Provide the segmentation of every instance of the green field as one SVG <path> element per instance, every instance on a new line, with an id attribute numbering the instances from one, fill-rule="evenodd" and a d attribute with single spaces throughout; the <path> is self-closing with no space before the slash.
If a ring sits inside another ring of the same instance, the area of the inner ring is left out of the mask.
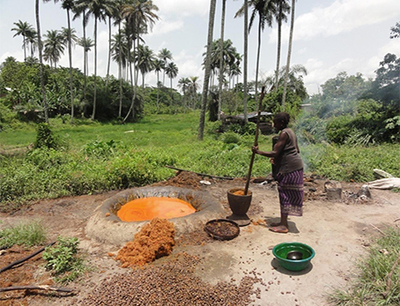
<path id="1" fill-rule="evenodd" d="M 60 145 L 57 150 L 39 149 L 27 150 L 28 145 L 36 143 L 36 125 L 23 125 L 17 129 L 7 130 L 0 133 L 0 178 L 0 201 L 2 209 L 16 208 L 27 201 L 43 198 L 53 198 L 70 195 L 88 194 L 110 190 L 116 190 L 145 185 L 172 177 L 176 172 L 164 166 L 171 166 L 210 175 L 236 177 L 247 177 L 254 135 L 239 135 L 231 132 L 223 134 L 214 133 L 215 124 L 207 123 L 203 141 L 197 140 L 197 129 L 199 121 L 199 113 L 190 112 L 186 114 L 170 115 L 151 115 L 137 123 L 122 124 L 104 124 L 88 121 L 79 121 L 73 126 L 54 119 L 50 122 L 50 126 Z M 378 168 L 400 177 L 400 144 L 388 144 L 366 147 L 334 146 L 326 144 L 300 145 L 306 173 L 313 173 L 332 179 L 347 181 L 351 180 L 363 182 L 374 179 L 373 169 Z M 253 177 L 267 176 L 271 171 L 271 166 L 267 158 L 256 156 L 252 173 Z M 261 150 L 271 150 L 273 135 L 260 135 L 259 142 Z"/>

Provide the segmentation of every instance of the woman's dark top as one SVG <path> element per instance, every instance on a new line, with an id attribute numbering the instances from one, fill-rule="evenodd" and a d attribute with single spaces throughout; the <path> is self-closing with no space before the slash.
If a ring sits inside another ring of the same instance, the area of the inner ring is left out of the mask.
<path id="1" fill-rule="evenodd" d="M 294 132 L 290 128 L 286 128 L 281 131 L 281 133 L 284 132 L 288 134 L 288 140 L 284 147 L 279 156 L 274 159 L 274 161 L 276 168 L 276 172 L 283 174 L 290 173 L 297 170 L 303 169 L 303 163 L 301 158 L 297 151 L 297 138 Z"/>

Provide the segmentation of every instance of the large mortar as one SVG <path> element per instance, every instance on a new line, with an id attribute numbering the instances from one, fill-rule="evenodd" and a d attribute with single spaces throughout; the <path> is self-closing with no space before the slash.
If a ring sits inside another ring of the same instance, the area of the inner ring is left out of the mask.
<path id="1" fill-rule="evenodd" d="M 178 236 L 203 227 L 206 222 L 212 219 L 221 218 L 226 214 L 221 204 L 213 199 L 207 192 L 168 186 L 163 187 L 147 187 L 128 189 L 117 194 L 105 201 L 95 210 L 94 214 L 89 220 L 85 231 L 88 236 L 100 242 L 119 246 L 123 245 L 127 242 L 133 240 L 134 236 L 141 228 L 145 224 L 150 221 L 141 221 L 129 222 L 121 221 L 117 215 L 117 211 L 126 203 L 139 198 L 154 197 L 167 197 L 180 199 L 189 203 L 196 209 L 195 213 L 182 217 L 170 219 L 168 220 L 174 224 L 177 237 Z"/>

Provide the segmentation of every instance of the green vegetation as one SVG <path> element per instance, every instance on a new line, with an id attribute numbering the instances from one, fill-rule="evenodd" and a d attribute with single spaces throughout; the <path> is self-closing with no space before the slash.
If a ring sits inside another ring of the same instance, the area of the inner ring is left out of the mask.
<path id="1" fill-rule="evenodd" d="M 192 112 L 187 114 L 149 116 L 134 124 L 117 125 L 96 123 L 90 121 L 74 126 L 62 124 L 60 119 L 51 121 L 51 134 L 60 139 L 63 144 L 57 150 L 46 147 L 28 150 L 26 154 L 0 156 L 0 210 L 7 211 L 16 209 L 28 201 L 45 198 L 96 193 L 109 190 L 116 190 L 145 185 L 168 179 L 176 173 L 164 166 L 168 165 L 196 172 L 219 176 L 246 177 L 249 165 L 254 135 L 246 133 L 242 135 L 233 132 L 215 133 L 215 123 L 209 123 L 204 141 L 198 141 L 196 136 L 198 119 L 198 112 Z M 331 179 L 363 181 L 373 180 L 373 169 L 380 168 L 396 176 L 400 176 L 399 144 L 385 144 L 365 147 L 345 145 L 340 146 L 324 144 L 301 144 L 302 156 L 306 165 L 306 171 L 315 173 Z M 13 145 L 13 131 L 3 132 L 0 144 L 8 152 L 17 147 L 26 146 L 35 142 L 36 136 L 33 128 L 32 133 L 24 144 Z M 262 157 L 256 157 L 252 173 L 254 177 L 266 175 L 272 171 L 268 160 Z M 272 145 L 272 136 L 260 135 L 259 141 L 261 150 L 269 150 Z M 18 135 L 20 130 L 12 130 Z"/>
<path id="2" fill-rule="evenodd" d="M 400 271 L 399 267 L 400 261 L 400 228 L 390 228 L 385 231 L 385 235 L 377 240 L 369 250 L 369 255 L 358 264 L 359 272 L 358 276 L 353 282 L 349 289 L 337 289 L 329 296 L 330 302 L 335 305 L 351 306 L 366 305 L 400 305 Z"/>
<path id="3" fill-rule="evenodd" d="M 0 230 L 0 249 L 10 248 L 14 245 L 21 245 L 29 247 L 43 244 L 46 240 L 46 236 L 44 228 L 40 224 L 39 222 L 33 222 L 26 224 L 21 224 L 14 227 L 7 228 Z"/>
<path id="4" fill-rule="evenodd" d="M 79 242 L 77 238 L 73 238 L 57 237 L 57 244 L 46 248 L 43 254 L 43 259 L 47 261 L 46 268 L 52 271 L 56 277 L 56 281 L 62 283 L 67 283 L 72 281 L 79 277 L 83 273 L 88 269 L 85 265 L 83 260 L 78 254 L 78 248 Z"/>

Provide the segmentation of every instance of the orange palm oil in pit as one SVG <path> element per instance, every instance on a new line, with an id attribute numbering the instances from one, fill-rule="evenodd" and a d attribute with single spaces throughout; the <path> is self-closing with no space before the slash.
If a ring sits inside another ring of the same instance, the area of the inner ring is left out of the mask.
<path id="1" fill-rule="evenodd" d="M 149 197 L 138 199 L 128 202 L 124 205 L 118 210 L 117 215 L 122 221 L 141 221 L 150 220 L 157 217 L 160 218 L 168 219 L 185 216 L 196 212 L 196 209 L 190 204 L 182 200 L 176 198 L 160 197 Z"/>

